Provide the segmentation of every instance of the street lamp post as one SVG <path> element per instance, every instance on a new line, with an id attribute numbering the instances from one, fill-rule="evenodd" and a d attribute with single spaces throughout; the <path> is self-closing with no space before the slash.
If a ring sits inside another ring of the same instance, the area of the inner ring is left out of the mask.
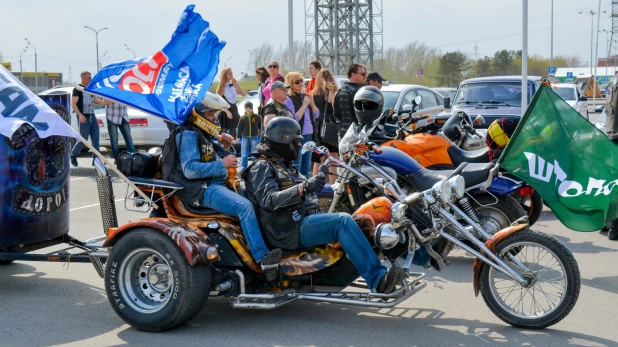
<path id="1" fill-rule="evenodd" d="M 98 33 L 101 31 L 108 29 L 107 27 L 97 30 L 88 26 L 85 26 L 83 27 L 94 31 L 95 32 L 96 46 L 97 67 L 97 72 L 99 71 L 100 67 L 99 54 L 98 37 Z"/>
<path id="2" fill-rule="evenodd" d="M 136 54 L 134 50 L 130 48 L 127 44 L 124 44 L 124 45 L 127 49 L 128 50 L 132 52 L 133 54 L 134 59 L 136 58 Z"/>
<path id="3" fill-rule="evenodd" d="M 553 39 L 554 33 L 553 31 L 554 27 L 553 23 L 554 11 L 554 2 L 555 1 L 551 0 L 551 34 L 550 53 L 550 66 L 553 66 Z"/>
<path id="4" fill-rule="evenodd" d="M 34 46 L 31 42 L 30 43 L 26 37 L 25 40 L 29 46 L 32 46 L 35 52 L 35 94 L 38 94 L 38 68 L 37 51 L 35 45 Z"/>
<path id="5" fill-rule="evenodd" d="M 597 13 L 591 10 L 588 12 L 584 12 L 580 11 L 579 14 L 587 14 L 591 15 L 591 49 L 590 68 L 590 72 L 592 76 L 593 74 L 592 68 L 593 64 L 593 51 L 594 35 L 593 37 L 594 32 L 593 21 L 594 23 L 594 18 L 593 16 Z"/>
<path id="6" fill-rule="evenodd" d="M 28 44 L 20 55 L 20 81 L 23 82 L 23 74 L 22 61 L 22 57 L 25 52 L 26 54 L 26 52 L 28 48 Z"/>
<path id="7" fill-rule="evenodd" d="M 607 56 L 605 64 L 606 66 L 606 75 L 604 76 L 608 77 L 608 68 L 610 51 L 610 37 L 611 31 L 610 31 L 604 29 L 599 31 L 600 32 L 604 32 L 606 33 L 607 43 Z"/>

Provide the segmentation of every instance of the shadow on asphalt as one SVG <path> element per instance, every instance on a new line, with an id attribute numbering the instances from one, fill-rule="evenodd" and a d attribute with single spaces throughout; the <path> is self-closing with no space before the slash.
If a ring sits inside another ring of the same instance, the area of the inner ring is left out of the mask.
<path id="1" fill-rule="evenodd" d="M 215 299 L 208 302 L 206 307 L 193 321 L 173 331 L 156 335 L 159 343 L 172 342 L 181 334 L 184 342 L 227 341 L 230 334 L 234 334 L 234 344 L 241 346 L 255 346 L 259 345 L 276 346 L 287 345 L 300 346 L 307 345 L 335 347 L 340 346 L 400 346 L 404 345 L 441 346 L 477 346 L 481 345 L 494 346 L 549 346 L 613 346 L 615 342 L 597 337 L 551 329 L 536 331 L 517 329 L 505 324 L 497 324 L 458 318 L 447 318 L 444 311 L 423 308 L 421 303 L 412 301 L 409 305 L 420 305 L 415 308 L 371 309 L 329 304 L 319 304 L 307 302 L 297 302 L 272 311 L 254 311 L 232 310 L 226 299 Z M 130 344 L 141 344 L 143 334 L 132 328 L 119 332 L 118 337 Z M 492 315 L 488 308 L 487 314 Z"/>
<path id="2" fill-rule="evenodd" d="M 499 345 L 504 346 L 541 345 L 564 346 L 613 346 L 616 342 L 587 335 L 551 329 L 536 331 L 517 329 L 506 324 L 448 317 L 449 308 L 444 306 L 444 311 L 424 308 L 422 302 L 411 300 L 394 309 L 378 309 L 299 301 L 270 311 L 235 310 L 230 308 L 228 298 L 214 298 L 209 300 L 204 310 L 188 324 L 164 333 L 143 333 L 123 324 L 110 307 L 103 290 L 74 280 L 45 278 L 45 272 L 36 272 L 34 267 L 21 263 L 0 267 L 0 312 L 10 312 L 11 318 L 4 320 L 0 332 L 0 341 L 10 344 L 31 340 L 32 334 L 45 335 L 44 345 L 75 343 L 99 336 L 121 328 L 116 337 L 131 345 L 210 345 L 275 346 L 281 345 L 350 346 L 449 345 L 458 346 Z M 470 279 L 470 271 L 464 271 L 458 267 L 471 268 L 471 258 L 456 257 L 450 270 L 439 274 L 447 276 L 438 280 L 430 277 L 428 289 L 434 282 Z M 616 284 L 616 277 L 607 278 L 608 285 Z M 487 316 L 494 320 L 492 313 L 487 308 Z M 40 287 L 46 288 L 41 296 Z M 31 312 L 34 307 L 39 312 Z"/>

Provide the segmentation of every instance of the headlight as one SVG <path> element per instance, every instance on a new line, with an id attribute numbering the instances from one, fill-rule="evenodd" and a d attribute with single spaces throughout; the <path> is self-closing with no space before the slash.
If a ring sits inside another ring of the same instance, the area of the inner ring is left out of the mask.
<path id="1" fill-rule="evenodd" d="M 391 211 L 391 218 L 393 222 L 401 220 L 406 217 L 405 216 L 406 211 L 408 206 L 406 204 L 399 202 L 397 202 L 392 206 Z"/>
<path id="2" fill-rule="evenodd" d="M 463 197 L 465 193 L 465 180 L 462 175 L 458 175 L 454 177 L 453 177 L 448 180 L 450 184 L 456 198 L 459 199 Z"/>
<path id="3" fill-rule="evenodd" d="M 376 228 L 374 235 L 374 241 L 377 246 L 382 249 L 390 249 L 396 246 L 399 241 L 399 234 L 393 227 L 390 223 L 380 223 Z"/>
<path id="4" fill-rule="evenodd" d="M 435 183 L 433 187 L 432 188 L 433 194 L 443 202 L 450 202 L 452 197 L 452 190 L 451 186 L 449 182 L 445 180 L 442 180 L 442 181 Z"/>

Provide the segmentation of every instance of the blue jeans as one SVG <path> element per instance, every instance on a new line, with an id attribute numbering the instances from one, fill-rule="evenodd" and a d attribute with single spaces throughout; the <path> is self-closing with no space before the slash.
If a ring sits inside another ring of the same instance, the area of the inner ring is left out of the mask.
<path id="1" fill-rule="evenodd" d="M 81 135 L 87 142 L 90 136 L 92 139 L 92 144 L 95 149 L 99 152 L 99 137 L 100 135 L 97 120 L 94 114 L 89 115 L 84 115 L 87 121 L 84 123 L 79 122 L 79 131 Z M 81 151 L 85 145 L 81 142 L 77 141 L 71 152 L 71 156 L 76 157 Z M 93 152 L 92 156 L 94 159 L 95 155 Z"/>
<path id="2" fill-rule="evenodd" d="M 251 154 L 255 151 L 257 146 L 259 142 L 259 137 L 256 136 L 252 137 L 243 137 L 241 144 L 241 168 L 240 172 L 244 171 L 244 170 L 248 165 L 248 159 Z"/>
<path id="3" fill-rule="evenodd" d="M 371 290 L 375 290 L 387 270 L 380 262 L 377 256 L 371 247 L 366 237 L 350 215 L 345 213 L 317 213 L 305 217 L 302 221 L 300 231 L 300 245 L 304 247 L 310 247 L 327 244 L 338 240 L 349 258 L 355 266 L 359 273 L 366 281 Z"/>
<path id="4" fill-rule="evenodd" d="M 257 262 L 263 260 L 270 251 L 265 244 L 252 203 L 248 200 L 240 195 L 230 190 L 224 185 L 213 184 L 208 186 L 204 194 L 203 201 L 203 206 L 209 207 L 227 215 L 238 217 L 240 221 L 243 232 L 253 258 Z"/>
<path id="5" fill-rule="evenodd" d="M 116 124 L 107 119 L 107 126 L 110 137 L 110 141 L 112 150 L 112 155 L 115 160 L 119 154 L 118 141 L 118 128 L 121 132 L 126 145 L 127 152 L 135 152 L 135 150 L 131 136 L 129 123 L 123 118 L 121 126 Z"/>
<path id="6" fill-rule="evenodd" d="M 307 135 L 303 135 L 303 139 L 301 142 L 301 150 L 299 150 L 298 157 L 299 158 L 292 162 L 297 165 L 298 170 L 300 174 L 308 178 L 309 171 L 311 170 L 311 160 L 312 152 L 308 152 L 302 155 L 302 145 L 312 140 L 312 134 Z"/>

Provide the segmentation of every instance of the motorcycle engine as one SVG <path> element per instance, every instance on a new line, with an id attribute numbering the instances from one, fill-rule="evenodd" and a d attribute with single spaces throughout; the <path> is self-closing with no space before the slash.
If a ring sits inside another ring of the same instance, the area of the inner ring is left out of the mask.
<path id="1" fill-rule="evenodd" d="M 481 138 L 476 137 L 469 134 L 465 137 L 462 143 L 461 148 L 468 151 L 481 149 L 487 147 L 484 134 L 480 134 L 484 136 Z"/>

